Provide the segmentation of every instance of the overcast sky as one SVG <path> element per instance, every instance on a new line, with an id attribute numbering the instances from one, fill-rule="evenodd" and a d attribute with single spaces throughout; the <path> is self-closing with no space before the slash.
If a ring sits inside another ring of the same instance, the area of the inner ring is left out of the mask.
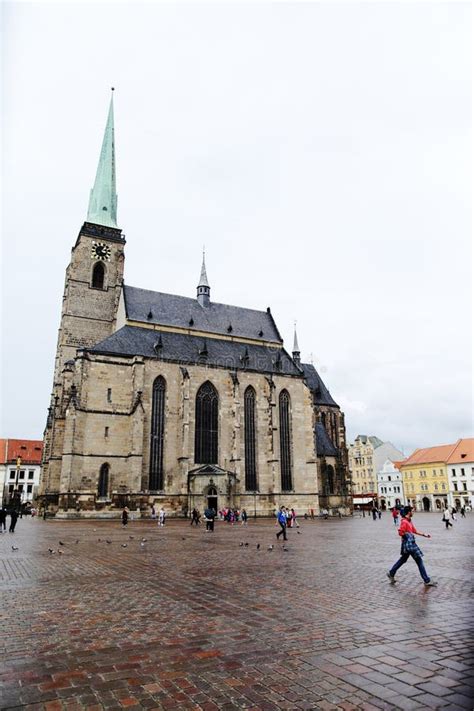
<path id="1" fill-rule="evenodd" d="M 3 415 L 0 436 L 41 439 L 49 402 L 65 272 L 72 247 L 85 218 L 106 119 L 110 86 L 115 86 L 118 221 L 126 236 L 125 283 L 164 292 L 195 296 L 204 242 L 212 300 L 261 309 L 270 306 L 290 352 L 295 318 L 303 361 L 312 359 L 345 415 L 349 437 L 371 433 L 409 451 L 472 435 L 471 178 L 471 10 L 468 2 L 424 3 L 107 3 L 3 3 L 3 163 L 2 342 Z"/>

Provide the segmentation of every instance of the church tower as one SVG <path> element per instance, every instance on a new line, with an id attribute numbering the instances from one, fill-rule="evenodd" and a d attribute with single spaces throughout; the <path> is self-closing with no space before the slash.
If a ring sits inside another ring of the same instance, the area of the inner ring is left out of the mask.
<path id="1" fill-rule="evenodd" d="M 54 382 L 55 389 L 60 383 L 62 370 L 67 361 L 74 359 L 77 349 L 90 346 L 104 339 L 113 332 L 118 302 L 123 279 L 125 239 L 117 225 L 117 205 L 115 159 L 113 97 L 112 93 L 104 136 L 94 184 L 90 194 L 88 213 L 71 253 L 71 261 L 67 268 L 55 365 Z"/>
<path id="2" fill-rule="evenodd" d="M 43 469 L 43 490 L 55 491 L 61 465 L 60 457 L 63 421 L 69 395 L 70 377 L 78 349 L 90 347 L 111 335 L 114 330 L 118 304 L 123 281 L 125 239 L 117 225 L 117 209 L 113 98 L 112 94 L 95 180 L 90 195 L 87 218 L 80 230 L 76 242 L 72 249 L 70 263 L 67 267 L 56 353 L 52 396 L 44 438 Z"/>

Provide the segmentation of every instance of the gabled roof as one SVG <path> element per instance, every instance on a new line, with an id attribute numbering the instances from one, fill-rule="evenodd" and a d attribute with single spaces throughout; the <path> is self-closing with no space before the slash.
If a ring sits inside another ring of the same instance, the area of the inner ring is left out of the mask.
<path id="1" fill-rule="evenodd" d="M 6 443 L 6 459 L 5 456 L 5 445 L 1 445 L 1 457 L 4 463 L 16 463 L 18 457 L 21 457 L 22 464 L 41 464 L 43 445 L 43 440 L 38 440 L 7 439 L 5 440 L 0 440 L 1 443 Z"/>
<path id="2" fill-rule="evenodd" d="M 270 341 L 281 344 L 282 340 L 270 311 L 261 311 L 213 302 L 203 307 L 196 299 L 142 289 L 124 285 L 124 299 L 126 316 L 129 320 L 158 325 L 179 327 L 191 331 L 204 331 L 211 334 L 250 338 L 255 340 Z"/>
<path id="3" fill-rule="evenodd" d="M 232 341 L 189 334 L 155 331 L 150 329 L 131 326 L 124 326 L 105 340 L 86 350 L 92 353 L 131 356 L 140 355 L 150 358 L 179 363 L 184 366 L 198 364 L 221 366 L 231 370 L 245 370 L 302 377 L 301 373 L 285 350 L 280 347 L 271 348 L 267 346 L 248 344 Z"/>
<path id="4" fill-rule="evenodd" d="M 447 460 L 447 464 L 461 464 L 464 462 L 474 462 L 474 438 L 459 439 Z"/>
<path id="5" fill-rule="evenodd" d="M 420 464 L 425 464 L 441 462 L 447 462 L 450 456 L 454 452 L 457 443 L 453 444 L 450 444 L 418 449 L 413 452 L 413 454 L 404 461 L 401 466 L 406 467 L 416 466 Z"/>
<path id="6" fill-rule="evenodd" d="M 316 450 L 317 456 L 338 456 L 338 451 L 332 442 L 327 433 L 322 423 L 317 423 L 314 430 L 315 434 L 316 446 Z"/>
<path id="7" fill-rule="evenodd" d="M 359 435 L 355 438 L 356 442 L 358 440 L 363 444 L 367 444 L 369 441 L 375 449 L 383 445 L 385 443 L 377 437 L 375 436 Z"/>
<path id="8" fill-rule="evenodd" d="M 7 452 L 8 440 L 6 439 L 0 439 L 0 464 L 5 464 L 7 460 Z"/>
<path id="9" fill-rule="evenodd" d="M 326 405 L 335 407 L 339 407 L 330 394 L 327 388 L 313 365 L 311 364 L 302 363 L 301 367 L 303 371 L 306 382 L 313 395 L 314 403 L 318 405 Z"/>

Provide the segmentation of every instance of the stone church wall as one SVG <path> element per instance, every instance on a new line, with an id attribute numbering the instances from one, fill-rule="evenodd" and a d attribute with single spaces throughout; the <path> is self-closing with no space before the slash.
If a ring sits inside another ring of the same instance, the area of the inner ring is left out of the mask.
<path id="1" fill-rule="evenodd" d="M 74 506 L 79 502 L 84 512 L 97 506 L 97 492 L 100 467 L 107 462 L 110 468 L 109 483 L 110 499 L 126 494 L 131 497 L 127 502 L 145 511 L 153 501 L 165 506 L 169 513 L 180 515 L 188 506 L 188 472 L 200 466 L 194 459 L 195 403 L 199 387 L 209 379 L 219 393 L 219 467 L 237 474 L 238 486 L 232 501 L 228 500 L 226 491 L 219 491 L 219 505 L 244 506 L 258 514 L 270 514 L 277 505 L 286 504 L 302 512 L 318 508 L 316 460 L 312 427 L 312 403 L 310 393 L 301 378 L 276 375 L 270 380 L 262 374 L 243 371 L 235 373 L 222 368 L 194 365 L 183 368 L 177 364 L 138 357 L 131 359 L 91 354 L 76 360 L 75 376 L 77 403 L 68 407 L 65 421 L 60 491 L 74 493 Z M 150 429 L 153 383 L 159 375 L 164 377 L 166 385 L 164 451 L 164 490 L 158 493 L 148 493 L 148 474 L 150 466 Z M 259 493 L 245 492 L 244 413 L 243 408 L 244 391 L 250 384 L 256 391 L 257 430 L 256 434 Z M 293 492 L 281 492 L 279 422 L 278 397 L 284 387 L 291 398 Z M 200 499 L 193 502 L 202 509 L 205 502 L 203 490 Z"/>

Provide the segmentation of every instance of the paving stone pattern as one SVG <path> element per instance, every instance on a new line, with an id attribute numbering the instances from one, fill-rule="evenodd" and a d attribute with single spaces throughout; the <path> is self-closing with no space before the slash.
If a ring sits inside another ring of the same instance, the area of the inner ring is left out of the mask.
<path id="1" fill-rule="evenodd" d="M 388 514 L 375 522 L 368 518 L 303 521 L 298 530 L 290 530 L 287 551 L 276 541 L 273 521 L 250 521 L 247 527 L 218 522 L 213 535 L 184 521 L 169 521 L 163 529 L 151 521 L 131 521 L 126 530 L 116 521 L 67 522 L 19 519 L 16 534 L 0 534 L 1 627 L 0 708 L 119 710 L 124 708 L 229 710 L 316 709 L 473 709 L 474 689 L 472 658 L 473 605 L 472 601 L 474 513 L 446 532 L 438 514 L 419 514 L 414 518 L 419 529 L 433 532 L 433 540 L 420 539 L 428 572 L 439 581 L 439 588 L 425 588 L 411 559 L 399 572 L 397 585 L 391 586 L 385 573 L 399 555 L 399 540 Z"/>

